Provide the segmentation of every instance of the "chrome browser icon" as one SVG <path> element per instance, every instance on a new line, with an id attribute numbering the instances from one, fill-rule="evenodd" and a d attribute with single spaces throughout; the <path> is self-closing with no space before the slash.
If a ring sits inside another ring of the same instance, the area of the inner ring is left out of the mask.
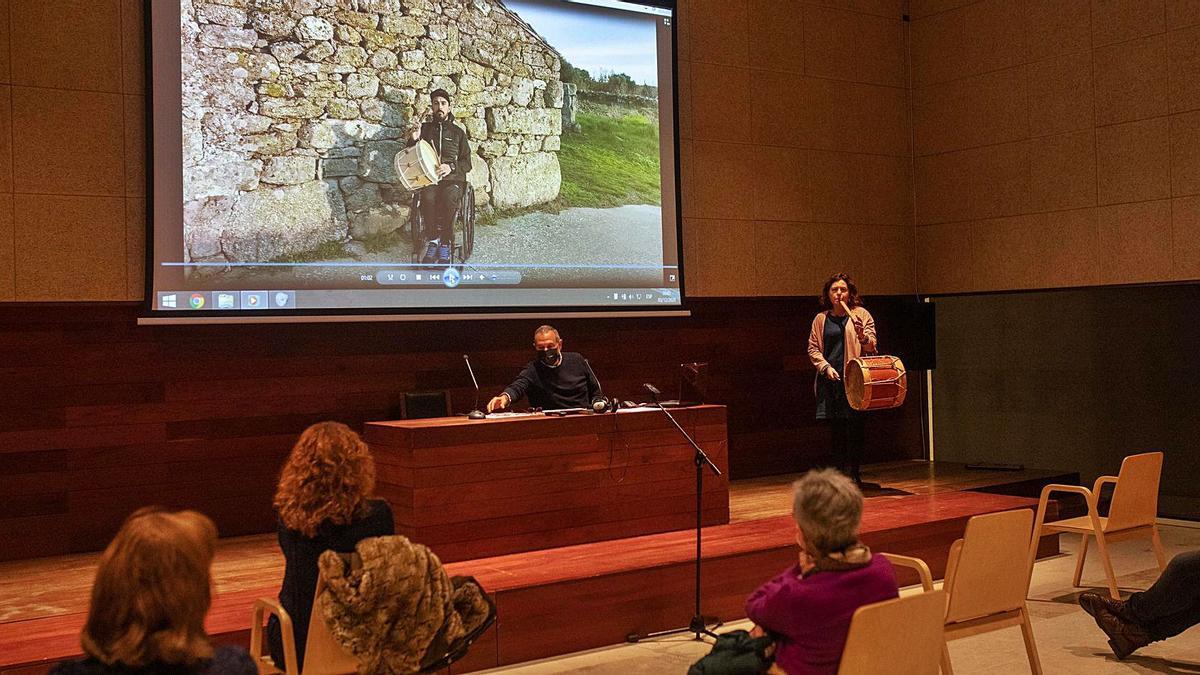
<path id="1" fill-rule="evenodd" d="M 197 310 L 203 308 L 205 301 L 203 294 L 198 293 L 194 293 L 190 296 L 189 303 L 190 307 Z"/>

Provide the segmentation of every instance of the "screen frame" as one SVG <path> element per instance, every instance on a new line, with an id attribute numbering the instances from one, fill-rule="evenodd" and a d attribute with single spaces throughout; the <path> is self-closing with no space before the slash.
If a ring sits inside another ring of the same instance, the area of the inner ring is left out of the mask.
<path id="1" fill-rule="evenodd" d="M 686 289 L 682 192 L 682 170 L 680 166 L 678 8 L 676 0 L 614 0 L 619 4 L 650 6 L 670 10 L 672 119 L 676 262 L 678 278 L 679 304 L 656 307 L 652 305 L 637 305 L 624 309 L 619 306 L 583 306 L 561 305 L 528 306 L 410 307 L 320 308 L 278 310 L 206 310 L 176 311 L 156 309 L 154 234 L 155 230 L 154 91 L 154 0 L 143 0 L 145 103 L 145 130 L 144 149 L 146 192 L 143 303 L 137 325 L 343 322 L 483 320 L 541 318 L 610 318 L 691 317 Z M 589 4 L 572 0 L 558 0 L 564 4 Z"/>

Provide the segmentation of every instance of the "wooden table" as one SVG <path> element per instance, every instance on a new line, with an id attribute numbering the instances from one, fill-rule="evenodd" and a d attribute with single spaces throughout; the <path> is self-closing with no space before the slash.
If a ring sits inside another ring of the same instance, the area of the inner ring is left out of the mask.
<path id="1" fill-rule="evenodd" d="M 538 415 L 470 420 L 460 417 L 366 423 L 364 434 L 377 464 L 377 494 L 392 504 L 398 532 L 429 546 L 447 562 L 686 529 L 695 525 L 694 450 L 659 409 L 636 409 L 601 415 L 544 416 Z M 725 406 L 706 405 L 670 411 L 725 474 L 719 478 L 706 471 L 702 498 L 704 526 L 729 523 L 727 430 Z"/>

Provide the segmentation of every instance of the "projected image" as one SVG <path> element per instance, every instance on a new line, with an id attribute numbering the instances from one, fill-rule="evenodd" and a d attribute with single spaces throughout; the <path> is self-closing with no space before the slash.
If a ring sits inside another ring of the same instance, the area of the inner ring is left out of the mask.
<path id="1" fill-rule="evenodd" d="M 525 286 L 662 285 L 665 262 L 674 264 L 674 204 L 664 222 L 664 166 L 673 177 L 672 129 L 660 129 L 661 16 L 545 0 L 296 0 L 236 6 L 226 0 L 190 0 L 181 4 L 183 268 L 186 281 L 197 288 L 348 288 L 389 265 L 448 270 L 462 278 L 513 275 Z"/>

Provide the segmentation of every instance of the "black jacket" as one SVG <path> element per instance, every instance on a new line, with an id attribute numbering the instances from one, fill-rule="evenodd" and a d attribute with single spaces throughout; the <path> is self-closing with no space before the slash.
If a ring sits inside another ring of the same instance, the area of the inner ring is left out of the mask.
<path id="1" fill-rule="evenodd" d="M 424 122 L 421 126 L 420 138 L 429 142 L 439 154 L 441 163 L 449 164 L 452 170 L 441 182 L 456 182 L 465 183 L 467 174 L 472 168 L 470 148 L 465 130 L 454 122 L 454 115 L 450 113 L 445 122 Z M 411 146 L 416 144 L 410 137 L 405 145 Z"/>
<path id="2" fill-rule="evenodd" d="M 603 396 L 598 383 L 588 369 L 581 354 L 574 352 L 563 352 L 560 365 L 554 369 L 542 363 L 540 359 L 534 359 L 522 371 L 515 381 L 504 390 L 512 403 L 527 395 L 530 405 L 544 410 L 587 407 L 599 397 Z"/>

